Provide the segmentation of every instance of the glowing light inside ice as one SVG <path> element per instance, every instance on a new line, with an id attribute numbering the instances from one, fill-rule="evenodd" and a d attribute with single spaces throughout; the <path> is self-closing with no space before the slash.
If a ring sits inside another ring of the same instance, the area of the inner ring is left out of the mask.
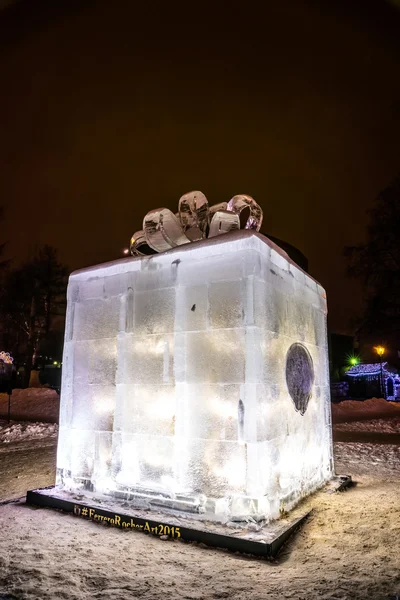
<path id="1" fill-rule="evenodd" d="M 250 230 L 185 244 L 162 254 L 126 259 L 74 273 L 69 281 L 57 465 L 58 485 L 77 491 L 94 490 L 96 494 L 145 499 L 157 499 L 158 507 L 167 500 L 183 509 L 206 514 L 209 519 L 229 519 L 233 515 L 274 518 L 331 477 L 333 471 L 326 329 L 326 301 L 323 289 L 289 260 L 285 253 L 264 237 Z M 200 240 L 205 233 L 204 197 L 188 195 L 182 199 L 183 227 L 195 227 L 192 237 Z M 160 249 L 177 226 L 176 218 L 164 222 L 158 212 L 148 224 Z M 248 199 L 243 196 L 232 202 L 234 219 L 244 215 L 250 228 L 258 222 L 257 208 L 247 209 Z"/>

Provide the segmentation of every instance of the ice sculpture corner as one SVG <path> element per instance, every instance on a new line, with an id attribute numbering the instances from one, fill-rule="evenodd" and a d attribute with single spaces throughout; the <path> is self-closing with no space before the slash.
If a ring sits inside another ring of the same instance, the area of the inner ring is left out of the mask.
<path id="1" fill-rule="evenodd" d="M 186 244 L 153 256 L 124 259 L 72 273 L 69 283 L 57 465 L 57 486 L 149 505 L 204 514 L 208 519 L 227 520 L 233 517 L 273 519 L 333 476 L 333 470 L 326 320 L 326 299 L 324 290 L 266 237 L 252 230 L 229 233 L 207 240 Z"/>

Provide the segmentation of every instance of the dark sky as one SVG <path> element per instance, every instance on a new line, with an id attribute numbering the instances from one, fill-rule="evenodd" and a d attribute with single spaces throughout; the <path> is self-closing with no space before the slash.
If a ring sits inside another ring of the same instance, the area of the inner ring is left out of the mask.
<path id="1" fill-rule="evenodd" d="M 213 204 L 239 193 L 250 193 L 264 209 L 263 230 L 294 244 L 308 256 L 311 273 L 327 288 L 331 327 L 341 332 L 359 309 L 358 287 L 346 279 L 343 246 L 362 241 L 366 224 L 365 213 L 378 193 L 400 173 L 400 12 L 383 1 L 326 2 L 319 0 L 244 2 L 171 2 L 97 1 L 31 0 L 11 6 L 0 13 L 0 203 L 6 207 L 5 228 L 0 237 L 9 240 L 8 254 L 20 260 L 38 244 L 48 243 L 59 248 L 61 259 L 74 269 L 119 257 L 147 211 L 164 205 L 175 211 L 180 194 L 200 188 Z"/>

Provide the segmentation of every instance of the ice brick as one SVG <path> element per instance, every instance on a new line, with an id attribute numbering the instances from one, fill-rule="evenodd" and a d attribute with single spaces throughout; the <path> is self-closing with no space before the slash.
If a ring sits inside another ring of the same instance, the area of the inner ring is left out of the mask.
<path id="1" fill-rule="evenodd" d="M 312 326 L 313 328 L 311 342 L 320 347 L 327 347 L 327 331 L 326 314 L 322 311 L 312 306 Z"/>
<path id="2" fill-rule="evenodd" d="M 289 273 L 289 264 L 288 259 L 286 254 L 286 256 L 281 253 L 276 251 L 275 249 L 271 249 L 271 263 L 277 268 L 281 271 L 285 271 L 285 272 Z"/>
<path id="3" fill-rule="evenodd" d="M 79 297 L 82 302 L 89 299 L 99 299 L 103 298 L 104 294 L 104 277 L 94 277 L 80 283 Z"/>
<path id="4" fill-rule="evenodd" d="M 270 386 L 277 386 L 279 390 L 286 389 L 286 358 L 288 350 L 292 344 L 292 340 L 288 337 L 267 331 L 263 331 L 261 337 L 261 342 L 262 374 L 262 378 L 260 382 Z"/>
<path id="5" fill-rule="evenodd" d="M 247 298 L 245 285 L 240 281 L 225 281 L 219 282 L 211 283 L 209 287 L 209 308 L 210 326 L 213 328 L 234 328 L 243 326 L 247 307 Z"/>
<path id="6" fill-rule="evenodd" d="M 92 477 L 93 471 L 95 452 L 95 431 L 79 430 L 71 430 L 69 435 L 70 453 L 70 467 L 72 478 L 82 478 L 89 479 Z"/>
<path id="7" fill-rule="evenodd" d="M 244 492 L 246 487 L 246 446 L 234 442 L 183 438 L 177 441 L 180 445 L 181 451 L 180 455 L 182 463 L 181 468 L 183 488 L 194 494 L 202 493 L 215 498 L 223 497 L 229 491 Z"/>
<path id="8" fill-rule="evenodd" d="M 120 468 L 118 472 L 114 472 L 115 481 L 121 486 L 128 488 L 136 486 L 146 489 L 150 488 L 164 490 L 173 486 L 175 455 L 174 439 L 168 437 L 121 433 L 115 435 L 115 443 L 120 444 L 119 454 L 120 458 Z"/>
<path id="9" fill-rule="evenodd" d="M 288 335 L 299 342 L 313 342 L 315 339 L 312 317 L 311 307 L 299 298 L 293 297 L 288 303 Z"/>
<path id="10" fill-rule="evenodd" d="M 246 346 L 245 349 L 246 353 L 245 376 L 246 383 L 255 383 L 262 381 L 263 367 L 263 357 L 261 351 L 261 347 L 263 339 L 260 328 L 254 327 L 247 327 L 245 331 L 245 342 Z"/>
<path id="11" fill-rule="evenodd" d="M 275 332 L 287 336 L 290 330 L 289 313 L 289 298 L 285 293 L 274 287 L 270 284 L 258 278 L 254 278 L 254 316 L 255 325 L 264 330 Z"/>
<path id="12" fill-rule="evenodd" d="M 96 491 L 101 490 L 109 484 L 108 480 L 111 476 L 112 446 L 112 432 L 97 432 L 95 439 L 95 449 L 93 471 L 93 479 L 95 483 Z"/>
<path id="13" fill-rule="evenodd" d="M 118 332 L 120 305 L 120 301 L 119 297 L 115 297 L 108 299 L 95 299 L 79 302 L 75 304 L 74 329 L 73 340 L 85 340 L 107 338 L 113 337 Z"/>
<path id="14" fill-rule="evenodd" d="M 119 384 L 117 395 L 118 398 L 114 429 L 116 431 L 124 431 L 128 433 L 134 433 L 154 435 L 172 436 L 175 432 L 176 402 L 175 393 L 175 386 L 167 385 L 151 385 Z"/>
<path id="15" fill-rule="evenodd" d="M 136 291 L 148 291 L 173 287 L 177 284 L 179 265 L 180 267 L 180 259 L 176 260 L 174 257 L 168 258 L 165 256 L 156 256 L 149 258 L 144 257 L 140 262 L 141 269 L 135 273 L 135 278 L 133 286 Z"/>
<path id="16" fill-rule="evenodd" d="M 120 318 L 119 333 L 132 333 L 134 329 L 134 293 L 132 288 L 128 288 L 126 292 L 121 296 L 121 303 Z"/>
<path id="17" fill-rule="evenodd" d="M 211 259 L 206 253 L 199 252 L 198 256 L 188 257 L 184 256 L 180 260 L 177 272 L 178 273 L 177 282 L 180 285 L 185 285 L 189 286 L 198 285 L 200 282 L 209 284 L 213 282 L 241 280 L 245 275 L 245 263 L 240 254 L 234 253 L 229 253 L 222 255 L 213 255 Z"/>
<path id="18" fill-rule="evenodd" d="M 116 390 L 115 385 L 105 385 L 89 384 L 83 385 L 77 381 L 73 388 L 74 402 L 71 428 L 81 429 L 85 428 L 98 431 L 113 431 L 114 417 L 116 398 Z"/>
<path id="19" fill-rule="evenodd" d="M 64 471 L 65 473 L 70 472 L 71 466 L 71 450 L 72 446 L 71 435 L 71 429 L 68 427 L 62 427 L 60 426 L 58 434 L 57 457 L 57 470 Z"/>
<path id="20" fill-rule="evenodd" d="M 73 400 L 74 400 L 73 390 L 73 386 L 72 382 L 66 381 L 62 386 L 61 391 L 60 404 L 59 421 L 60 427 L 71 427 L 72 423 Z"/>
<path id="21" fill-rule="evenodd" d="M 169 335 L 137 335 L 135 333 L 123 336 L 118 341 L 119 356 L 118 373 L 118 383 L 155 384 L 173 383 L 174 341 L 173 336 Z"/>
<path id="22" fill-rule="evenodd" d="M 175 288 L 166 288 L 166 289 L 141 292 L 135 292 L 135 333 L 156 334 L 165 333 L 174 331 L 175 314 Z"/>
<path id="23" fill-rule="evenodd" d="M 119 274 L 110 276 L 104 278 L 104 296 L 109 297 L 120 296 L 127 291 L 128 287 L 132 285 L 131 280 L 127 274 Z"/>
<path id="24" fill-rule="evenodd" d="M 183 437 L 216 440 L 238 440 L 239 435 L 238 431 L 239 403 L 241 398 L 240 385 L 180 384 L 176 390 L 177 403 L 176 426 L 176 434 Z"/>
<path id="25" fill-rule="evenodd" d="M 288 428 L 288 419 L 287 412 L 293 408 L 285 405 L 290 401 L 285 390 L 278 396 L 272 392 L 270 386 L 260 384 L 255 387 L 256 403 L 256 410 L 253 416 L 257 430 L 257 441 L 268 441 L 279 437 L 282 433 L 286 434 L 289 433 Z"/>
<path id="26" fill-rule="evenodd" d="M 187 383 L 205 382 L 210 383 L 244 383 L 245 365 L 245 329 L 226 329 L 224 330 L 211 330 L 203 332 L 186 334 L 186 379 Z"/>
<path id="27" fill-rule="evenodd" d="M 74 343 L 73 354 L 73 380 L 80 383 L 107 384 L 111 385 L 115 384 L 116 377 L 117 357 L 117 341 L 115 337 L 111 339 L 91 340 Z"/>
<path id="28" fill-rule="evenodd" d="M 175 327 L 175 331 L 198 331 L 207 329 L 208 309 L 208 289 L 206 285 L 196 285 L 194 286 L 181 286 L 176 288 L 176 304 Z"/>

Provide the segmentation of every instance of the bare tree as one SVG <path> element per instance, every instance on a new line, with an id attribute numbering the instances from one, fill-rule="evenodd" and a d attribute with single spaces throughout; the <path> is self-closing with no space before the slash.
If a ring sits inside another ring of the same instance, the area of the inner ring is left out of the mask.
<path id="1" fill-rule="evenodd" d="M 24 357 L 25 366 L 24 385 L 28 386 L 32 368 L 36 360 L 37 353 L 41 343 L 51 332 L 57 317 L 65 314 L 65 298 L 68 270 L 66 266 L 59 262 L 56 250 L 49 246 L 43 246 L 33 257 L 18 268 L 10 271 L 5 279 L 0 299 L 0 307 L 5 319 L 8 333 L 15 353 Z"/>

